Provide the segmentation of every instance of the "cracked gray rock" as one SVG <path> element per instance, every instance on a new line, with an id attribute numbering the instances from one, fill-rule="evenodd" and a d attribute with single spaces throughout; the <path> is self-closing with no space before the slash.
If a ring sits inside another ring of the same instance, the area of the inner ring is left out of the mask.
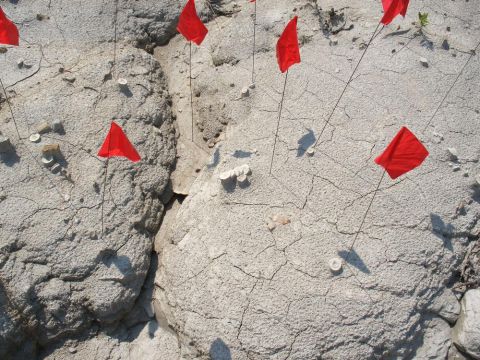
<path id="1" fill-rule="evenodd" d="M 115 65 L 112 26 L 113 12 L 110 2 L 84 1 L 68 2 L 34 1 L 29 4 L 1 4 L 19 26 L 22 38 L 20 47 L 7 49 L 0 74 L 9 94 L 21 138 L 19 140 L 8 108 L 3 101 L 0 110 L 2 133 L 9 137 L 16 151 L 14 155 L 2 158 L 0 176 L 1 191 L 4 197 L 0 206 L 0 358 L 35 358 L 38 345 L 45 348 L 58 341 L 81 334 L 95 323 L 102 327 L 115 325 L 130 311 L 141 291 L 150 263 L 154 235 L 159 228 L 164 208 L 161 196 L 168 183 L 171 169 L 175 161 L 175 135 L 169 97 L 163 70 L 155 59 L 144 51 L 133 47 L 123 38 L 129 34 L 125 9 L 138 13 L 143 5 L 137 2 L 133 11 L 129 6 L 132 2 L 120 0 L 119 37 Z M 142 161 L 134 164 L 125 159 L 113 158 L 109 162 L 104 208 L 104 230 L 102 234 L 101 204 L 106 161 L 95 156 L 107 134 L 112 118 L 121 126 L 142 157 Z M 41 164 L 41 148 L 48 144 L 60 144 L 61 155 L 57 160 L 67 175 L 52 172 Z M 40 143 L 31 143 L 28 138 L 42 122 L 48 124 L 62 120 L 63 128 L 58 133 L 50 132 L 43 134 Z M 32 67 L 19 69 L 16 63 L 19 57 L 32 62 Z M 116 80 L 119 76 L 128 80 L 128 88 L 120 90 Z M 162 6 L 162 14 L 169 13 L 173 19 L 176 7 Z M 157 37 L 167 36 L 159 28 Z M 36 14 L 45 14 L 41 21 L 36 18 Z"/>
<path id="2" fill-rule="evenodd" d="M 480 329 L 479 325 L 480 309 L 480 289 L 473 289 L 466 292 L 461 302 L 461 309 L 460 316 L 453 330 L 453 341 L 461 350 L 475 359 L 480 359 Z"/>
<path id="3" fill-rule="evenodd" d="M 478 171 L 478 140 L 479 58 L 468 53 L 480 37 L 477 8 L 469 2 L 455 7 L 435 1 L 412 2 L 405 22 L 399 18 L 375 39 L 312 156 L 305 155 L 311 144 L 308 133 L 317 136 L 362 53 L 351 42 L 352 36 L 367 41 L 382 14 L 377 5 L 366 8 L 364 1 L 325 1 L 321 9 L 345 7 L 346 16 L 355 24 L 353 30 L 337 33 L 338 46 L 333 46 L 318 28 L 319 12 L 308 1 L 277 1 L 274 8 L 258 2 L 257 28 L 260 50 L 256 57 L 256 82 L 248 98 L 241 99 L 237 92 L 251 82 L 251 37 L 237 34 L 251 34 L 251 7 L 247 4 L 231 17 L 220 17 L 209 25 L 209 34 L 201 47 L 194 47 L 194 86 L 203 90 L 194 103 L 196 120 L 209 121 L 200 109 L 209 104 L 226 104 L 222 111 L 230 120 L 214 166 L 205 168 L 190 190 L 162 247 L 155 293 L 156 307 L 181 337 L 191 342 L 202 356 L 228 353 L 233 359 L 383 359 L 446 356 L 451 346 L 449 325 L 431 312 L 455 322 L 455 309 L 450 296 L 436 304 L 435 299 L 459 281 L 458 272 L 468 245 L 478 239 L 480 211 L 478 196 L 471 186 L 472 180 L 450 169 L 445 148 L 457 147 L 462 168 L 474 174 Z M 411 128 L 425 144 L 431 155 L 421 167 L 394 181 L 387 178 L 382 183 L 348 264 L 340 275 L 330 273 L 328 260 L 346 256 L 382 171 L 373 161 L 403 124 Z M 278 70 L 274 50 L 275 41 L 290 18 L 299 15 L 299 35 L 310 39 L 301 48 L 302 62 L 290 69 L 272 176 L 268 171 L 284 77 Z M 184 75 L 187 68 L 184 38 L 176 37 L 155 53 L 170 76 L 169 82 L 178 121 L 189 122 L 188 85 Z M 223 187 L 217 176 L 247 162 L 255 175 L 249 188 Z M 432 49 L 424 48 L 424 39 L 411 24 L 419 10 L 429 12 L 432 25 L 426 29 Z M 452 29 L 449 38 L 451 49 L 464 49 L 455 56 L 441 48 L 446 21 Z M 281 226 L 265 226 L 279 212 L 291 221 Z M 428 57 L 429 69 L 419 66 L 418 57 Z M 436 108 L 448 91 L 448 97 L 427 126 Z M 453 87 L 456 77 L 468 59 L 469 63 Z M 444 134 L 440 144 L 433 133 Z"/>

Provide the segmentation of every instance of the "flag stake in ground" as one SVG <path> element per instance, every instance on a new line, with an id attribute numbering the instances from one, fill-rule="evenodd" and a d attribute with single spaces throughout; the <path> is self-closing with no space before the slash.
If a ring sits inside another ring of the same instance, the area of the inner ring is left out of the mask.
<path id="1" fill-rule="evenodd" d="M 366 53 L 370 45 L 374 38 L 381 23 L 379 23 L 375 29 L 368 43 L 354 69 L 346 83 L 342 91 L 333 108 L 323 126 L 317 137 L 314 147 L 316 147 L 322 136 L 326 128 L 333 116 L 338 106 L 346 91 L 356 72 Z M 380 30 L 377 35 L 384 29 L 384 25 Z"/>
<path id="2" fill-rule="evenodd" d="M 194 125 L 193 104 L 193 99 L 192 78 L 192 43 L 190 40 L 189 45 L 189 78 L 190 98 L 191 118 L 191 139 L 193 143 L 194 137 Z"/>
<path id="3" fill-rule="evenodd" d="M 0 83 L 2 88 L 5 95 L 5 98 L 11 114 L 12 118 L 17 134 L 19 140 L 21 140 L 21 136 L 20 136 L 17 124 L 12 108 L 11 104 L 9 99 L 5 88 L 3 82 L 0 77 Z"/>
<path id="4" fill-rule="evenodd" d="M 373 195 L 369 204 L 365 212 L 359 227 L 355 234 L 354 240 L 353 241 L 349 249 L 345 262 L 346 263 L 348 264 L 348 262 L 352 253 L 353 248 L 360 233 L 361 232 L 367 216 L 373 203 L 377 193 L 380 187 L 385 175 L 386 171 L 384 170 L 380 179 L 374 191 Z"/>
<path id="5" fill-rule="evenodd" d="M 301 62 L 299 47 L 298 43 L 297 26 L 298 17 L 296 15 L 287 25 L 284 30 L 277 43 L 276 50 L 276 54 L 279 67 L 282 73 L 286 72 L 282 96 L 280 103 L 273 149 L 269 169 L 270 176 L 272 173 L 273 164 L 275 153 L 278 136 L 280 122 L 288 76 L 288 70 L 293 65 Z"/>
<path id="6" fill-rule="evenodd" d="M 208 30 L 197 15 L 194 0 L 188 0 L 180 15 L 177 29 L 189 42 L 189 70 L 190 68 L 189 77 L 190 96 L 191 114 L 191 139 L 193 143 L 194 129 L 193 100 L 192 77 L 192 42 L 198 45 L 202 43 L 208 32 Z"/>
<path id="7" fill-rule="evenodd" d="M 117 40 L 117 32 L 118 12 L 118 0 L 115 0 L 114 19 L 114 51 L 113 58 L 112 75 L 114 79 L 115 77 L 116 64 Z"/>
<path id="8" fill-rule="evenodd" d="M 375 29 L 362 54 L 353 71 L 345 85 L 337 101 L 319 133 L 315 142 L 314 147 L 315 148 L 319 142 L 327 126 L 330 122 L 338 106 L 354 76 L 360 65 L 372 42 L 382 31 L 386 25 L 390 24 L 396 16 L 401 15 L 405 17 L 409 3 L 409 0 L 382 0 L 382 4 L 384 12 L 384 15 Z M 383 24 L 382 28 L 377 32 L 378 28 Z"/>
<path id="9" fill-rule="evenodd" d="M 480 42 L 479 42 L 476 47 L 472 50 L 470 55 L 458 74 L 457 75 L 454 81 L 448 90 L 445 94 L 441 101 L 432 115 L 423 130 L 423 134 L 425 132 L 433 120 L 445 101 L 457 82 L 467 66 L 471 60 L 475 55 L 477 50 L 480 46 Z"/>
<path id="10" fill-rule="evenodd" d="M 124 157 L 133 162 L 137 162 L 142 159 L 119 125 L 117 125 L 113 120 L 111 123 L 110 129 L 97 155 L 106 159 L 102 197 L 101 204 L 101 217 L 102 237 L 104 233 L 104 202 L 106 189 L 106 185 L 108 173 L 109 159 L 112 157 Z"/>
<path id="11" fill-rule="evenodd" d="M 424 146 L 408 128 L 402 127 L 381 155 L 374 159 L 376 163 L 384 168 L 382 175 L 378 184 L 374 191 L 372 198 L 364 214 L 358 230 L 356 231 L 354 239 L 349 249 L 345 262 L 348 263 L 357 239 L 363 228 L 364 223 L 386 173 L 393 179 L 394 179 L 420 166 L 429 154 L 427 150 Z"/>
<path id="12" fill-rule="evenodd" d="M 285 79 L 283 88 L 281 101 L 279 107 L 279 112 L 278 116 L 276 129 L 274 143 L 270 164 L 269 170 L 269 174 L 272 174 L 272 170 L 274 157 L 275 153 L 278 135 L 279 128 L 281 117 L 283 105 L 283 103 L 287 81 L 288 75 L 288 69 L 285 76 Z"/>
<path id="13" fill-rule="evenodd" d="M 252 59 L 252 84 L 256 83 L 255 82 L 255 61 L 256 41 L 256 24 L 257 8 L 257 4 L 256 0 L 254 0 L 254 7 L 253 26 L 253 40 Z"/>

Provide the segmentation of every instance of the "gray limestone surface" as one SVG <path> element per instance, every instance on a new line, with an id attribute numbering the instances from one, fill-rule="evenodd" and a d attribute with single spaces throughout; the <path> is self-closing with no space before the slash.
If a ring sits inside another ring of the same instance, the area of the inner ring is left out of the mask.
<path id="1" fill-rule="evenodd" d="M 463 295 L 458 283 L 467 250 L 478 240 L 480 231 L 479 145 L 480 103 L 480 7 L 477 1 L 412 0 L 406 19 L 398 18 L 376 36 L 328 125 L 324 125 L 382 14 L 379 0 L 301 0 L 257 1 L 255 79 L 252 87 L 253 4 L 247 1 L 197 0 L 197 7 L 210 31 L 201 47 L 193 46 L 193 140 L 191 134 L 188 43 L 174 31 L 183 0 L 20 1 L 1 1 L 0 5 L 21 29 L 21 46 L 0 54 L 0 77 L 7 88 L 20 138 L 4 97 L 0 96 L 0 134 L 11 142 L 0 155 L 0 358 L 61 360 L 68 359 L 132 360 L 143 359 L 430 359 L 462 356 L 452 344 L 451 329 L 461 314 L 457 299 Z M 402 126 L 409 126 L 431 153 L 421 167 L 395 180 L 384 177 L 352 252 L 350 247 L 383 172 L 373 161 Z M 275 44 L 287 21 L 298 14 L 302 62 L 290 68 L 271 175 L 269 169 L 285 75 L 280 74 L 275 57 Z M 113 118 L 121 126 L 144 159 L 135 165 L 122 158 L 109 160 L 102 232 L 102 204 L 105 161 L 96 156 Z M 42 164 L 42 150 L 53 152 L 57 165 L 47 167 Z M 333 274 L 328 263 L 336 257 L 344 261 L 342 272 Z M 428 12 L 429 24 L 420 30 L 416 13 Z M 42 132 L 39 143 L 28 140 L 35 132 Z M 155 239 L 165 209 L 170 209 Z M 127 86 L 119 87 L 118 78 L 127 79 Z M 219 178 L 234 170 L 228 181 Z"/>
<path id="2" fill-rule="evenodd" d="M 382 14 L 379 1 L 295 1 L 257 2 L 257 45 L 255 86 L 246 98 L 241 92 L 251 81 L 252 16 L 253 5 L 245 1 L 229 16 L 219 17 L 209 24 L 209 33 L 202 46 L 193 49 L 194 114 L 197 127 L 208 140 L 224 132 L 208 165 L 194 183 L 176 216 L 173 228 L 158 241 L 162 245 L 160 266 L 156 280 L 155 302 L 182 339 L 188 339 L 206 359 L 370 359 L 446 358 L 451 343 L 448 321 L 454 323 L 459 312 L 455 296 L 444 295 L 459 279 L 459 268 L 469 244 L 478 239 L 480 207 L 475 177 L 479 170 L 479 80 L 480 58 L 473 52 L 480 38 L 480 8 L 477 1 L 412 1 L 406 19 L 398 18 L 377 35 L 314 151 L 309 153 L 346 83 Z M 430 155 L 421 167 L 395 180 L 385 176 L 351 254 L 349 249 L 383 171 L 373 161 L 403 125 L 409 127 L 428 148 Z M 178 123 L 189 130 L 188 45 L 179 35 L 155 53 L 165 67 Z M 275 60 L 275 43 L 287 22 L 298 14 L 302 63 L 290 68 L 272 175 L 268 172 L 285 75 L 280 74 Z M 253 170 L 248 187 L 233 181 L 225 186 L 225 173 L 245 163 Z M 348 261 L 340 275 L 332 274 L 327 265 L 334 256 Z M 420 30 L 417 12 L 429 12 L 429 25 Z M 332 35 L 331 29 L 339 27 L 337 17 L 345 18 L 343 30 Z M 446 149 L 454 147 L 459 155 L 454 160 Z M 426 58 L 430 66 L 424 67 L 419 59 Z"/>
<path id="3" fill-rule="evenodd" d="M 171 169 L 175 161 L 175 136 L 169 96 L 162 67 L 150 54 L 133 46 L 165 42 L 171 32 L 172 22 L 180 6 L 175 2 L 153 5 L 146 1 L 120 1 L 118 5 L 118 46 L 113 46 L 115 2 L 101 1 L 14 1 L 0 4 L 20 29 L 20 47 L 9 47 L 1 56 L 0 77 L 7 90 L 14 118 L 2 93 L 0 104 L 0 132 L 10 139 L 15 151 L 2 153 L 0 168 L 0 358 L 35 358 L 38 347 L 46 347 L 58 340 L 77 336 L 92 325 L 103 326 L 114 324 L 130 312 L 141 291 L 150 263 L 154 235 L 159 228 L 164 206 L 161 196 L 168 184 Z M 142 157 L 142 161 L 134 164 L 125 159 L 114 158 L 109 161 L 106 184 L 104 189 L 106 161 L 96 156 L 113 119 L 121 126 Z M 44 165 L 41 154 L 48 150 L 53 156 L 55 164 Z M 30 142 L 29 137 L 41 131 L 40 141 Z M 120 89 L 118 78 L 127 79 L 128 85 Z M 158 17 L 164 20 L 152 27 Z"/>

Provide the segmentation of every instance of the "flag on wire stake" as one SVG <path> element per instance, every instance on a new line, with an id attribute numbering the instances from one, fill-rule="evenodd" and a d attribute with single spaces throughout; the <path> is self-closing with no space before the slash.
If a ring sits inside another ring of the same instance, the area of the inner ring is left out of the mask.
<path id="1" fill-rule="evenodd" d="M 6 45 L 19 46 L 19 32 L 15 24 L 10 20 L 7 17 L 3 11 L 3 10 L 0 6 L 0 44 Z M 2 80 L 0 77 L 0 84 L 4 93 L 6 101 L 8 105 L 17 134 L 19 140 L 21 139 L 15 117 L 14 118 L 13 110 L 4 85 Z"/>
<path id="2" fill-rule="evenodd" d="M 346 83 L 344 87 L 342 92 L 336 102 L 324 125 L 319 133 L 315 142 L 314 147 L 316 147 L 322 136 L 326 128 L 333 116 L 338 106 L 354 76 L 361 63 L 371 44 L 375 37 L 379 35 L 382 31 L 386 25 L 390 24 L 395 17 L 400 14 L 405 17 L 409 2 L 409 0 L 382 0 L 382 4 L 384 11 L 384 15 L 376 27 L 362 54 L 353 71 Z M 378 32 L 378 30 L 381 24 L 382 26 Z"/>
<path id="3" fill-rule="evenodd" d="M 404 174 L 414 169 L 422 164 L 429 154 L 428 150 L 424 146 L 410 130 L 406 127 L 402 127 L 381 155 L 378 156 L 375 160 L 376 163 L 384 168 L 384 170 L 365 213 L 351 245 L 345 262 L 348 263 L 356 241 L 362 229 L 367 216 L 386 173 L 393 179 L 395 179 Z"/>
<path id="4" fill-rule="evenodd" d="M 208 30 L 197 15 L 195 4 L 194 0 L 188 0 L 179 18 L 177 29 L 189 42 L 189 67 L 190 71 L 189 76 L 190 96 L 191 114 L 191 139 L 193 143 L 194 131 L 193 108 L 192 72 L 192 40 L 196 45 L 201 45 L 208 32 Z"/>
<path id="5" fill-rule="evenodd" d="M 301 60 L 298 42 L 297 27 L 297 22 L 298 18 L 296 15 L 287 25 L 284 30 L 277 43 L 276 50 L 277 59 L 280 70 L 283 74 L 286 72 L 284 84 L 281 101 L 279 107 L 279 111 L 275 136 L 269 171 L 269 174 L 272 174 L 272 169 L 278 135 L 280 121 L 288 76 L 288 70 L 293 65 L 301 62 Z"/>
<path id="6" fill-rule="evenodd" d="M 104 232 L 104 203 L 106 183 L 108 172 L 109 159 L 112 157 L 124 157 L 133 162 L 137 162 L 142 159 L 135 148 L 131 143 L 119 125 L 112 121 L 110 129 L 97 155 L 101 157 L 107 158 L 105 169 L 103 189 L 101 205 L 101 214 L 102 236 Z"/>

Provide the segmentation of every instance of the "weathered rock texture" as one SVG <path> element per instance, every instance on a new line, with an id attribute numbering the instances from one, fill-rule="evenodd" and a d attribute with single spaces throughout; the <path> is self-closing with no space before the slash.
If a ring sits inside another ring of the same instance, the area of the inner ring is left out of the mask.
<path id="1" fill-rule="evenodd" d="M 59 339 L 75 336 L 95 323 L 101 326 L 117 322 L 131 309 L 141 290 L 150 262 L 154 232 L 158 230 L 164 207 L 161 196 L 168 183 L 170 172 L 175 159 L 175 137 L 168 93 L 160 65 L 152 56 L 124 41 L 124 36 L 143 44 L 153 41 L 166 41 L 177 9 L 177 3 L 166 3 L 153 7 L 146 2 L 120 1 L 118 21 L 119 43 L 115 50 L 113 42 L 114 1 L 75 1 L 66 3 L 57 1 L 21 1 L 17 4 L 2 3 L 7 14 L 18 24 L 21 35 L 21 46 L 9 49 L 3 57 L 0 76 L 7 89 L 21 140 L 17 135 L 14 122 L 3 96 L 0 113 L 1 132 L 9 137 L 16 153 L 2 154 L 0 180 L 0 357 L 34 358 L 37 345 L 46 346 Z M 142 161 L 134 165 L 125 159 L 111 159 L 109 163 L 104 206 L 104 230 L 102 234 L 102 207 L 105 160 L 95 156 L 107 133 L 112 118 L 121 126 L 142 156 Z M 52 171 L 41 164 L 42 148 L 49 144 L 59 144 L 56 160 L 66 173 Z M 57 120 L 63 121 L 63 129 L 43 133 L 39 143 L 30 143 L 27 138 L 43 123 L 50 125 Z M 120 77 L 128 79 L 128 87 L 121 91 L 116 80 Z M 20 58 L 24 58 L 24 66 L 20 68 L 17 64 Z M 161 24 L 151 25 L 158 18 L 164 19 Z"/>
<path id="2" fill-rule="evenodd" d="M 451 344 L 448 325 L 435 314 L 454 322 L 455 304 L 447 306 L 435 304 L 436 297 L 458 280 L 458 269 L 469 243 L 478 239 L 480 207 L 474 177 L 479 171 L 479 56 L 469 57 L 480 37 L 479 6 L 471 2 L 412 1 L 406 20 L 399 18 L 376 37 L 311 157 L 304 154 L 314 143 L 381 16 L 379 1 L 278 1 L 274 4 L 258 1 L 256 87 L 243 99 L 240 90 L 251 83 L 251 42 L 253 5 L 244 2 L 231 17 L 221 17 L 209 24 L 209 36 L 193 53 L 194 101 L 196 119 L 207 140 L 219 130 L 201 125 L 220 112 L 219 120 L 228 121 L 226 140 L 216 149 L 214 158 L 196 182 L 177 214 L 175 226 L 164 242 L 155 298 L 180 337 L 189 339 L 205 358 L 262 359 L 404 359 L 419 356 L 446 356 Z M 352 254 L 347 253 L 382 172 L 373 160 L 404 124 L 424 142 L 431 154 L 423 166 L 395 181 L 385 177 Z M 290 69 L 272 176 L 268 171 L 284 77 L 278 70 L 274 52 L 276 39 L 292 16 L 298 15 L 302 62 Z M 183 39 L 177 37 L 157 52 L 168 75 L 178 122 L 189 123 L 188 50 Z M 253 170 L 249 186 L 224 188 L 218 177 L 223 173 L 247 162 Z M 331 275 L 327 261 L 337 256 L 350 259 L 341 276 Z M 339 23 L 327 26 L 331 6 L 347 19 L 345 29 L 332 35 Z M 418 11 L 429 12 L 430 25 L 421 31 L 414 24 Z M 446 150 L 455 146 L 459 158 L 453 161 Z M 471 59 L 455 86 L 451 87 L 467 60 Z M 272 217 L 289 219 L 272 225 Z M 429 67 L 423 67 L 419 58 L 428 58 Z M 448 39 L 449 51 L 441 46 Z M 436 110 L 447 93 L 447 100 Z"/>
<path id="3" fill-rule="evenodd" d="M 480 290 L 477 289 L 466 291 L 461 303 L 461 312 L 458 321 L 453 330 L 453 341 L 459 348 L 471 356 L 475 359 L 480 359 Z"/>
<path id="4" fill-rule="evenodd" d="M 480 9 L 475 1 L 440 2 L 432 0 L 412 2 L 406 20 L 398 19 L 377 36 L 314 151 L 310 151 L 381 16 L 380 3 L 372 0 L 277 1 L 273 4 L 258 0 L 255 88 L 242 95 L 251 82 L 252 4 L 247 1 L 197 1 L 203 20 L 212 18 L 212 7 L 218 17 L 208 23 L 210 32 L 202 46 L 193 48 L 194 117 L 194 143 L 190 143 L 190 115 L 188 45 L 180 35 L 170 41 L 183 1 L 118 1 L 118 46 L 113 46 L 116 1 L 40 1 L 5 3 L 6 12 L 20 25 L 23 46 L 6 52 L 0 75 L 7 87 L 22 140 L 18 138 L 4 98 L 0 102 L 1 132 L 11 140 L 16 153 L 2 153 L 0 179 L 0 357 L 63 359 L 309 359 L 442 358 L 453 351 L 447 322 L 454 324 L 459 310 L 453 289 L 467 247 L 479 238 L 479 187 L 474 185 L 479 170 L 479 56 L 470 56 L 480 37 Z M 403 124 L 409 126 L 432 153 L 422 167 L 395 181 L 384 179 L 352 254 L 347 253 L 382 172 L 373 161 Z M 277 71 L 274 44 L 289 19 L 298 14 L 302 62 L 290 70 L 272 175 L 268 171 L 284 77 Z M 101 205 L 105 161 L 94 156 L 115 117 L 144 158 L 136 165 L 121 159 L 110 160 L 105 207 L 105 232 L 102 236 Z M 174 188 L 189 197 L 174 209 L 156 241 L 159 263 L 154 286 L 145 282 L 150 263 L 153 233 L 158 229 L 164 208 Z M 59 143 L 66 176 L 52 174 L 38 162 L 43 145 Z M 198 152 L 168 185 L 175 158 L 174 117 L 181 134 L 181 152 Z M 245 164 L 253 170 L 246 183 L 223 186 L 218 175 Z M 50 123 L 62 119 L 65 133 L 44 133 L 39 144 L 26 140 L 44 122 Z M 332 275 L 327 265 L 333 256 L 350 260 L 340 275 Z M 414 24 L 418 11 L 429 12 L 430 24 L 421 31 Z M 200 160 L 215 145 L 214 154 L 204 167 Z M 116 79 L 127 78 L 129 87 L 120 91 Z M 155 51 L 161 65 L 145 51 L 169 43 Z M 467 60 L 469 64 L 452 87 Z M 21 57 L 28 66 L 17 67 Z"/>

